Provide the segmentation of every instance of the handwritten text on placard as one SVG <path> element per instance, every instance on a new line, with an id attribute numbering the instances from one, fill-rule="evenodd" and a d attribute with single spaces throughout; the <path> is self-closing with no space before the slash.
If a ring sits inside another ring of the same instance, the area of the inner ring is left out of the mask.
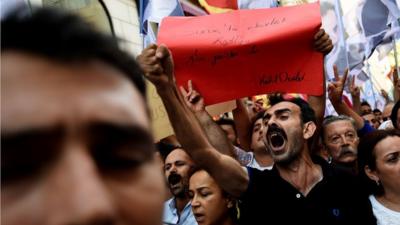
<path id="1" fill-rule="evenodd" d="M 323 70 L 322 55 L 312 49 L 313 37 L 320 27 L 321 22 L 318 2 L 299 6 L 268 9 L 244 10 L 199 17 L 169 17 L 163 20 L 157 42 L 166 44 L 172 52 L 175 64 L 175 74 L 178 85 L 185 85 L 190 78 L 203 95 L 207 105 L 242 97 L 272 92 L 294 92 L 315 95 L 322 94 L 322 77 Z"/>

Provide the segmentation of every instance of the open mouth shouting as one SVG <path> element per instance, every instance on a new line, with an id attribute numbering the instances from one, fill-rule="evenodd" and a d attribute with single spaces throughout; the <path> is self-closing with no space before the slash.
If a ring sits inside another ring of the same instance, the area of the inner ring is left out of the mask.
<path id="1" fill-rule="evenodd" d="M 273 125 L 268 128 L 267 135 L 268 148 L 270 149 L 272 153 L 276 155 L 284 152 L 287 140 L 287 138 L 286 134 L 283 129 L 280 128 L 275 125 Z"/>
<path id="2" fill-rule="evenodd" d="M 179 182 L 180 182 L 182 178 L 179 174 L 173 173 L 169 175 L 168 179 L 168 183 L 169 183 L 171 188 L 177 188 L 175 187 L 179 186 Z"/>

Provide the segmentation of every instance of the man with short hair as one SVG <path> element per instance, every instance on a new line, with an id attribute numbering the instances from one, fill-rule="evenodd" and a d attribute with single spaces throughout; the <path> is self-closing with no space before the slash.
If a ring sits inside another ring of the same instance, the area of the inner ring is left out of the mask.
<path id="1" fill-rule="evenodd" d="M 380 122 L 378 123 L 382 123 L 383 122 L 382 113 L 379 109 L 378 110 L 377 108 L 373 110 L 373 115 L 374 115 L 376 120 Z"/>
<path id="2" fill-rule="evenodd" d="M 241 148 L 235 147 L 235 151 L 237 155 L 238 160 L 243 166 L 247 166 L 261 170 L 272 169 L 273 164 L 273 160 L 268 150 L 266 150 L 264 142 L 262 141 L 264 129 L 264 126 L 262 120 L 265 111 L 263 110 L 254 115 L 254 118 L 250 121 L 251 125 L 248 135 L 250 140 L 249 141 L 250 145 L 249 147 L 249 151 L 247 152 Z"/>
<path id="3" fill-rule="evenodd" d="M 40 9 L 36 11 L 19 11 L 6 17 L 1 23 L 2 35 L 1 45 L 2 53 L 1 82 L 2 86 L 1 119 L 1 200 L 2 216 L 1 221 L 2 225 L 93 224 L 115 224 L 160 225 L 165 191 L 162 174 L 155 158 L 155 150 L 150 129 L 150 122 L 145 99 L 145 86 L 140 69 L 134 59 L 120 49 L 115 39 L 94 31 L 90 26 L 74 16 L 47 9 Z"/>
<path id="4" fill-rule="evenodd" d="M 164 172 L 171 194 L 174 196 L 168 200 L 164 204 L 164 208 L 163 223 L 170 225 L 174 224 L 177 225 L 198 225 L 193 214 L 192 209 L 190 202 L 190 198 L 188 195 L 189 182 L 189 178 L 193 172 L 195 167 L 193 162 L 189 155 L 181 148 L 177 147 L 168 154 L 166 156 L 164 164 Z"/>
<path id="5" fill-rule="evenodd" d="M 357 160 L 357 149 L 359 141 L 358 137 L 355 123 L 353 119 L 347 116 L 341 115 L 337 116 L 330 116 L 325 119 L 322 126 L 322 130 L 321 135 L 324 148 L 328 152 L 331 162 L 334 164 L 342 165 L 354 171 L 355 172 L 357 168 L 356 162 Z"/>
<path id="6" fill-rule="evenodd" d="M 369 123 L 369 125 L 375 129 L 378 129 L 380 125 L 380 121 L 377 119 L 373 113 L 370 113 L 366 114 L 362 116 L 365 121 Z"/>
<path id="7" fill-rule="evenodd" d="M 372 109 L 370 105 L 367 101 L 362 101 L 364 102 L 361 102 L 360 108 L 361 114 L 362 116 L 368 114 L 372 113 Z"/>
<path id="8" fill-rule="evenodd" d="M 252 120 L 251 138 L 250 147 L 252 155 L 251 161 L 246 165 L 249 167 L 255 168 L 259 170 L 271 170 L 273 166 L 274 162 L 270 152 L 266 149 L 265 144 L 263 140 L 265 129 L 264 123 L 263 122 L 263 118 L 265 111 L 259 111 Z"/>

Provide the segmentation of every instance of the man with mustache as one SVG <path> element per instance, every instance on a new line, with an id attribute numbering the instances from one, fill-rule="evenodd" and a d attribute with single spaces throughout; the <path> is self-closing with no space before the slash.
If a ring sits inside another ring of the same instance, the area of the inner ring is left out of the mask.
<path id="1" fill-rule="evenodd" d="M 356 174 L 357 164 L 356 166 L 357 156 L 357 149 L 359 141 L 356 128 L 355 121 L 351 118 L 347 116 L 341 115 L 339 116 L 329 116 L 324 120 L 321 134 L 324 150 L 326 150 L 330 157 L 331 163 L 343 166 L 349 169 Z"/>
<path id="2" fill-rule="evenodd" d="M 357 113 L 344 102 L 342 97 L 345 84 L 348 74 L 348 70 L 345 71 L 342 77 L 340 78 L 336 67 L 334 67 L 335 80 L 328 84 L 328 96 L 331 103 L 335 110 L 340 116 L 337 117 L 333 116 L 327 117 L 323 123 L 322 131 L 321 135 L 325 150 L 327 150 L 331 157 L 334 164 L 344 165 L 346 168 L 350 168 L 353 173 L 357 173 L 357 167 L 356 163 L 357 155 L 357 148 L 359 140 L 358 136 L 362 138 L 366 134 L 373 131 L 375 129 Z M 355 89 L 354 83 L 351 88 Z"/>
<path id="3" fill-rule="evenodd" d="M 190 176 L 194 170 L 194 163 L 190 157 L 183 149 L 178 147 L 174 149 L 166 156 L 164 166 L 164 173 L 168 183 L 168 186 L 173 197 L 168 200 L 164 203 L 164 207 L 163 224 L 188 225 L 198 225 L 193 214 L 190 202 L 190 197 L 188 196 L 189 180 Z"/>

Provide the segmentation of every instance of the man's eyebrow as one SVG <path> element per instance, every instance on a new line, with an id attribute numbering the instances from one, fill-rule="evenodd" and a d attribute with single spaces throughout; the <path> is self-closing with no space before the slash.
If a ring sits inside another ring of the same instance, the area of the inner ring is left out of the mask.
<path id="1" fill-rule="evenodd" d="M 283 113 L 289 112 L 293 112 L 288 108 L 283 108 L 285 109 L 280 109 L 275 111 L 274 113 L 275 115 L 279 115 Z"/>
<path id="2" fill-rule="evenodd" d="M 111 138 L 133 138 L 136 140 L 140 140 L 142 139 L 143 141 L 152 140 L 152 137 L 148 131 L 141 127 L 137 125 L 123 125 L 114 123 L 106 122 L 92 122 L 87 126 L 87 128 L 91 135 L 96 134 L 101 134 L 108 135 L 110 139 Z"/>
<path id="3" fill-rule="evenodd" d="M 278 115 L 279 115 L 286 112 L 293 112 L 288 108 L 282 108 L 284 109 L 279 109 L 273 112 L 273 114 Z M 271 114 L 267 113 L 265 113 L 263 117 L 263 121 L 264 119 L 268 119 L 271 118 Z"/>
<path id="4" fill-rule="evenodd" d="M 3 166 L 11 165 L 18 161 L 19 163 L 28 162 L 32 161 L 39 160 L 44 164 L 46 160 L 56 156 L 58 152 L 54 149 L 61 146 L 62 139 L 65 133 L 65 129 L 61 126 L 57 126 L 49 127 L 42 127 L 32 128 L 15 132 L 2 132 L 1 138 L 2 146 L 2 157 L 1 161 Z"/>
<path id="5" fill-rule="evenodd" d="M 115 154 L 126 157 L 133 157 L 142 160 L 150 159 L 152 155 L 156 150 L 153 139 L 149 132 L 144 128 L 137 125 L 123 125 L 116 123 L 105 122 L 101 121 L 102 122 L 93 122 L 89 124 L 87 129 L 90 141 L 92 144 L 92 149 L 93 153 L 99 156 L 101 155 L 105 156 L 111 154 Z M 102 160 L 106 160 L 103 156 Z"/>
<path id="6" fill-rule="evenodd" d="M 2 129 L 2 131 L 1 139 L 3 145 L 5 143 L 2 141 L 5 141 L 20 139 L 24 139 L 33 137 L 52 136 L 56 134 L 61 135 L 64 131 L 64 129 L 59 125 L 55 126 L 49 127 L 44 127 L 30 128 L 25 130 L 21 130 L 14 132 L 6 132 L 8 131 Z"/>

